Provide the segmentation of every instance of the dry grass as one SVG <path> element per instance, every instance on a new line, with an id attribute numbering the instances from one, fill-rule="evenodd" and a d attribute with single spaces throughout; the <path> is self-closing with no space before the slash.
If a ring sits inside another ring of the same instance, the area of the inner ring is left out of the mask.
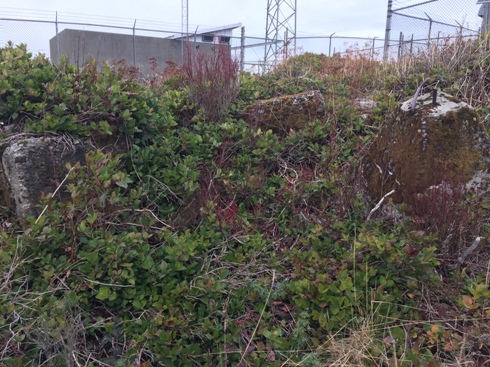
<path id="1" fill-rule="evenodd" d="M 373 348 L 376 348 L 376 340 L 374 336 L 375 327 L 369 322 L 364 322 L 356 329 L 350 330 L 349 336 L 339 339 L 332 338 L 326 347 L 324 347 L 322 352 L 325 356 L 324 366 L 360 367 L 365 366 L 367 361 L 374 361 L 375 359 L 372 355 Z"/>
<path id="2" fill-rule="evenodd" d="M 199 50 L 194 50 L 191 44 L 187 44 L 182 67 L 184 76 L 184 83 L 189 89 L 189 94 L 190 100 L 202 109 L 209 122 L 220 122 L 228 112 L 230 105 L 235 99 L 239 91 L 239 62 L 231 56 L 229 46 L 225 44 L 218 44 L 214 45 L 211 51 L 207 52 Z"/>
<path id="3" fill-rule="evenodd" d="M 461 98 L 466 102 L 475 107 L 483 107 L 488 104 L 490 87 L 489 73 L 490 61 L 490 35 L 489 34 L 477 40 L 470 38 L 446 38 L 442 44 L 434 43 L 428 48 L 401 56 L 399 60 L 394 60 L 384 65 L 384 75 L 396 78 L 400 85 L 405 85 L 407 81 L 417 75 L 422 75 L 426 77 L 430 77 L 437 83 L 437 87 L 444 89 Z"/>

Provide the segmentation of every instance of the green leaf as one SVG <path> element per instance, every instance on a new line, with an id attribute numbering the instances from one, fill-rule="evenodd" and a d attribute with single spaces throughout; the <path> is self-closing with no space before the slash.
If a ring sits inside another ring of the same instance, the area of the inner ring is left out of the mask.
<path id="1" fill-rule="evenodd" d="M 88 227 L 86 225 L 86 221 L 84 220 L 82 220 L 78 226 L 77 230 L 78 229 L 81 233 L 87 233 L 88 231 Z"/>
<path id="2" fill-rule="evenodd" d="M 79 299 L 79 298 L 75 292 L 73 292 L 69 291 L 71 292 L 66 292 L 64 296 L 65 303 L 70 307 L 74 307 L 77 303 Z"/>
<path id="3" fill-rule="evenodd" d="M 147 256 L 144 260 L 142 264 L 141 265 L 143 269 L 148 270 L 152 268 L 154 264 L 153 261 L 153 259 L 149 256 Z"/>
<path id="4" fill-rule="evenodd" d="M 102 73 L 106 76 L 110 76 L 111 74 L 111 69 L 110 65 L 106 62 L 105 62 L 102 68 Z"/>
<path id="5" fill-rule="evenodd" d="M 60 116 L 64 115 L 67 108 L 68 107 L 64 104 L 66 103 L 61 103 L 53 108 L 54 113 L 58 116 Z"/>
<path id="6" fill-rule="evenodd" d="M 109 301 L 113 301 L 117 298 L 117 294 L 116 292 L 112 292 L 109 297 L 109 299 L 108 297 Z"/>
<path id="7" fill-rule="evenodd" d="M 98 216 L 97 212 L 92 213 L 94 214 L 89 214 L 87 217 L 87 222 L 92 225 L 98 217 Z"/>
<path id="8" fill-rule="evenodd" d="M 103 120 L 104 121 L 100 121 L 99 124 L 98 129 L 103 133 L 107 135 L 112 135 L 112 132 L 109 124 L 107 121 Z"/>
<path id="9" fill-rule="evenodd" d="M 120 181 L 116 181 L 116 185 L 123 188 L 128 188 L 128 182 L 130 182 L 130 180 L 126 179 Z"/>
<path id="10" fill-rule="evenodd" d="M 104 300 L 105 300 L 112 296 L 112 292 L 109 287 L 104 286 L 100 288 L 97 295 L 96 294 L 96 298 L 103 301 Z"/>
<path id="11" fill-rule="evenodd" d="M 95 251 L 91 253 L 87 253 L 85 257 L 86 259 L 90 264 L 97 265 L 97 264 L 99 260 L 98 252 L 96 251 Z"/>

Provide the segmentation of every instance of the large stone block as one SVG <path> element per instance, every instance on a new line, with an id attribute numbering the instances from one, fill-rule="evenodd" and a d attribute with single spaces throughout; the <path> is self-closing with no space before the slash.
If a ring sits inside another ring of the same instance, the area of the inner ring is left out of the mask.
<path id="1" fill-rule="evenodd" d="M 242 117 L 251 125 L 266 131 L 270 129 L 275 132 L 288 134 L 292 130 L 297 130 L 302 128 L 310 121 L 321 118 L 325 112 L 325 100 L 320 92 L 313 90 L 297 94 L 282 96 L 256 102 L 248 107 Z"/>
<path id="2" fill-rule="evenodd" d="M 463 185 L 471 181 L 476 177 L 487 177 L 481 172 L 487 172 L 490 167 L 490 142 L 485 129 L 474 109 L 467 104 L 443 92 L 438 92 L 435 105 L 432 94 L 424 94 L 415 101 L 409 100 L 402 104 L 394 116 L 385 123 L 363 159 L 362 166 L 369 191 L 373 200 L 378 200 L 391 190 L 395 191 L 392 197 L 395 203 L 408 202 L 413 195 L 424 192 L 429 187 L 443 183 L 454 185 Z"/>
<path id="3" fill-rule="evenodd" d="M 66 175 L 67 171 L 65 165 L 69 162 L 73 165 L 78 162 L 85 164 L 86 146 L 81 140 L 64 137 L 36 137 L 13 142 L 7 145 L 2 156 L 2 164 L 0 175 L 1 204 L 14 211 L 20 219 L 24 218 L 28 215 L 35 216 L 39 214 L 39 199 L 41 195 L 53 193 Z"/>

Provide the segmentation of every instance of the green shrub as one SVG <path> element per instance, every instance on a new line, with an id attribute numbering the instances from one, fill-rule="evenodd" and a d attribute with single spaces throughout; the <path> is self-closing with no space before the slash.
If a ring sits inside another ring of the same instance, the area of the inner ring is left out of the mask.
<path id="1" fill-rule="evenodd" d="M 218 79 L 217 83 L 231 83 L 207 100 L 193 99 L 211 85 L 208 81 L 176 90 L 164 85 L 144 86 L 127 77 L 125 70 L 104 65 L 98 71 L 95 60 L 79 69 L 62 60 L 59 66 L 49 64 L 43 56 L 32 57 L 23 46 L 2 48 L 0 64 L 0 119 L 22 131 L 39 134 L 63 133 L 100 138 L 113 134 L 127 142 L 128 151 L 118 153 L 89 152 L 84 166 L 69 167 L 68 198 L 60 202 L 46 196 L 40 204 L 47 209 L 40 218 L 30 218 L 27 228 L 18 228 L 4 211 L 0 228 L 0 358 L 6 365 L 229 366 L 335 365 L 341 363 L 376 365 L 424 365 L 488 352 L 463 344 L 467 319 L 458 324 L 461 315 L 471 315 L 474 320 L 488 316 L 485 271 L 471 277 L 463 272 L 444 273 L 444 254 L 439 254 L 440 239 L 414 226 L 409 216 L 399 224 L 366 222 L 367 208 L 355 174 L 359 159 L 384 116 L 394 109 L 397 96 L 391 93 L 398 76 L 387 80 L 384 93 L 373 75 L 386 71 L 364 57 L 329 58 L 309 54 L 289 60 L 284 66 L 264 75 L 243 74 L 237 100 L 220 100 L 222 91 L 239 87 L 233 79 Z M 327 119 L 311 121 L 302 130 L 283 136 L 253 128 L 231 115 L 255 100 L 312 89 L 319 90 L 326 95 Z M 352 97 L 371 92 L 379 102 L 369 126 L 350 105 Z M 455 305 L 451 319 L 455 330 L 448 330 L 431 318 L 429 302 L 446 305 Z M 486 327 L 479 324 L 471 345 L 484 345 Z M 400 82 L 400 90 L 412 90 L 419 74 Z M 484 218 L 486 210 L 480 206 L 472 218 Z"/>

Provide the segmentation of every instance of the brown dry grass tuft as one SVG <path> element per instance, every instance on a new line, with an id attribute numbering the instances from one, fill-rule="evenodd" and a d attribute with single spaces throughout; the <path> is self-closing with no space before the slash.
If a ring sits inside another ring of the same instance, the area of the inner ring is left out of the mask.
<path id="1" fill-rule="evenodd" d="M 374 360 L 370 352 L 375 345 L 374 332 L 372 325 L 366 322 L 362 324 L 356 329 L 350 331 L 349 336 L 341 339 L 337 339 L 333 338 L 323 352 L 327 356 L 323 366 L 361 367 L 365 366 L 367 361 Z"/>

